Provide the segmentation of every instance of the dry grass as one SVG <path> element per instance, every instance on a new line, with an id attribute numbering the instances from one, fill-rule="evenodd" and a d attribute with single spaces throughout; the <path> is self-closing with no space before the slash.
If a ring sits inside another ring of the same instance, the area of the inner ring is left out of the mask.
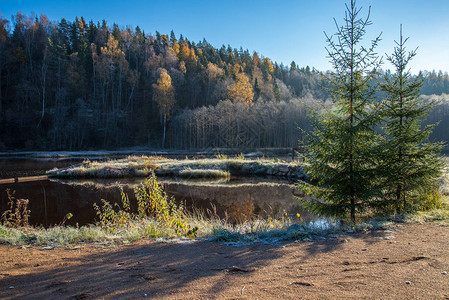
<path id="1" fill-rule="evenodd" d="M 230 178 L 230 174 L 229 171 L 225 171 L 213 169 L 184 169 L 179 172 L 179 177 L 187 179 L 208 178 Z"/>
<path id="2" fill-rule="evenodd" d="M 62 169 L 54 169 L 47 172 L 47 176 L 61 178 L 111 178 L 134 177 L 143 177 L 147 176 L 153 172 L 160 176 L 183 176 L 197 178 L 209 178 L 226 177 L 230 174 L 253 176 L 273 176 L 293 178 L 299 178 L 304 176 L 302 166 L 298 163 L 292 163 L 262 159 L 253 160 L 246 159 L 242 156 L 235 158 L 229 158 L 222 156 L 220 158 L 208 159 L 196 159 L 176 160 L 159 157 L 135 156 L 131 156 L 125 159 L 105 161 L 106 162 L 86 161 L 81 164 Z"/>

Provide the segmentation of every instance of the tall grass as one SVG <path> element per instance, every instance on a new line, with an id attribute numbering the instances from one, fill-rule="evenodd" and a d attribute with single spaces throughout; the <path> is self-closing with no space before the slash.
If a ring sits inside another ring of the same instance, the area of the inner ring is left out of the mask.
<path id="1" fill-rule="evenodd" d="M 28 209 L 29 199 L 15 199 L 15 191 L 11 191 L 10 189 L 6 189 L 6 193 L 8 198 L 8 208 L 1 216 L 1 220 L 3 224 L 7 227 L 15 227 L 28 226 L 28 221 L 30 213 Z"/>

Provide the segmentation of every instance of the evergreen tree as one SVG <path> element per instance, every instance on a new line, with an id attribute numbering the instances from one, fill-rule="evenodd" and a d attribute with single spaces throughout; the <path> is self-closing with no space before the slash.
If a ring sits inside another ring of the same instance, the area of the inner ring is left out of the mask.
<path id="1" fill-rule="evenodd" d="M 407 68 L 408 63 L 416 54 L 416 50 L 406 53 L 405 43 L 408 39 L 403 39 L 401 25 L 400 37 L 392 54 L 387 56 L 387 60 L 394 66 L 396 73 L 385 78 L 385 83 L 381 84 L 382 90 L 388 94 L 382 105 L 382 115 L 385 119 L 383 128 L 386 135 L 385 141 L 382 145 L 384 180 L 383 184 L 385 188 L 384 194 L 385 204 L 399 211 L 411 208 L 412 204 L 422 195 L 437 189 L 437 179 L 441 176 L 442 162 L 437 154 L 441 149 L 441 144 L 426 142 L 435 125 L 430 125 L 421 129 L 420 123 L 429 112 L 435 106 L 435 102 L 422 103 L 418 97 L 423 84 L 423 79 L 419 77 L 412 77 Z"/>
<path id="2" fill-rule="evenodd" d="M 273 88 L 273 92 L 276 102 L 279 102 L 281 97 L 280 90 L 280 89 L 277 83 L 276 79 L 272 80 L 274 81 Z"/>
<path id="3" fill-rule="evenodd" d="M 259 84 L 258 85 L 258 80 L 259 79 L 255 78 L 254 88 L 254 92 L 255 98 L 253 99 L 257 100 L 259 98 L 261 90 Z"/>
<path id="4" fill-rule="evenodd" d="M 337 33 L 333 36 L 326 35 L 329 47 L 327 51 L 335 71 L 329 74 L 330 91 L 335 103 L 334 107 L 331 111 L 319 112 L 315 122 L 314 131 L 309 137 L 306 160 L 307 170 L 313 180 L 318 180 L 318 186 L 301 182 L 298 186 L 315 199 L 311 201 L 302 201 L 305 207 L 318 213 L 343 217 L 350 213 L 351 220 L 355 222 L 356 212 L 363 211 L 374 197 L 374 171 L 371 153 L 377 139 L 373 128 L 376 122 L 371 109 L 371 102 L 375 90 L 368 84 L 375 74 L 375 70 L 379 64 L 379 60 L 375 52 L 380 36 L 374 39 L 368 47 L 364 47 L 361 42 L 366 33 L 366 27 L 370 25 L 369 12 L 366 18 L 359 18 L 360 9 L 356 7 L 355 1 L 351 0 L 350 6 L 346 5 L 346 12 L 343 25 L 339 27 L 336 21 Z"/>

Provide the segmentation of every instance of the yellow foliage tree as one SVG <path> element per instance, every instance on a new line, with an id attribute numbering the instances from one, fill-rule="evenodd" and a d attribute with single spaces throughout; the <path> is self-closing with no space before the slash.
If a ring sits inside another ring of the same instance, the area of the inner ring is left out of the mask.
<path id="1" fill-rule="evenodd" d="M 228 98 L 235 102 L 239 101 L 245 103 L 249 108 L 254 103 L 252 103 L 254 96 L 253 88 L 250 82 L 248 77 L 243 73 L 239 73 L 236 77 L 236 81 L 228 87 Z"/>
<path id="2" fill-rule="evenodd" d="M 256 51 L 255 53 L 254 51 L 253 56 L 253 63 L 254 67 L 258 67 L 261 63 L 261 61 L 259 56 Z"/>
<path id="3" fill-rule="evenodd" d="M 180 47 L 179 43 L 175 40 L 174 42 L 173 40 L 173 43 L 171 47 L 171 50 L 178 56 L 180 51 Z"/>
<path id="4" fill-rule="evenodd" d="M 182 42 L 180 48 L 179 55 L 179 59 L 182 60 L 187 60 L 190 54 L 190 49 L 187 43 L 186 42 Z"/>
<path id="5" fill-rule="evenodd" d="M 224 73 L 223 69 L 222 69 L 213 63 L 209 62 L 207 66 L 206 71 L 207 77 L 209 81 L 216 81 L 217 79 L 218 78 L 224 74 Z"/>
<path id="6" fill-rule="evenodd" d="M 161 73 L 157 81 L 157 84 L 153 84 L 153 88 L 154 90 L 153 95 L 153 99 L 158 105 L 160 114 L 163 119 L 163 127 L 162 148 L 165 145 L 166 127 L 167 118 L 169 118 L 172 109 L 175 103 L 174 90 L 172 83 L 171 77 L 170 76 L 165 69 L 162 69 Z"/>
<path id="7" fill-rule="evenodd" d="M 224 73 L 223 69 L 222 69 L 213 63 L 209 62 L 205 71 L 207 78 L 207 101 L 209 101 L 210 97 L 211 88 L 212 82 L 216 82 Z"/>
<path id="8" fill-rule="evenodd" d="M 233 66 L 232 70 L 234 75 L 236 75 L 242 71 L 242 70 L 241 66 L 237 63 Z"/>
<path id="9" fill-rule="evenodd" d="M 95 68 L 103 82 L 103 105 L 105 105 L 107 97 L 107 88 L 108 84 L 113 85 L 110 90 L 110 97 L 113 110 L 117 111 L 121 109 L 122 93 L 122 84 L 129 70 L 129 65 L 126 59 L 125 54 L 119 47 L 119 43 L 112 35 L 108 37 L 107 45 L 100 48 L 100 55 L 97 55 L 93 45 L 91 48 L 93 57 L 94 67 Z M 118 90 L 114 89 L 114 84 L 118 84 Z"/>

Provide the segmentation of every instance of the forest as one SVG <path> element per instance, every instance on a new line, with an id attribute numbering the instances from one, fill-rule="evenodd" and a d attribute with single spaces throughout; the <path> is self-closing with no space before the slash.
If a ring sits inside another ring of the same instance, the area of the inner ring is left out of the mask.
<path id="1" fill-rule="evenodd" d="M 259 53 L 224 45 L 217 49 L 205 40 L 195 43 L 182 35 L 154 33 L 149 35 L 140 28 L 123 28 L 114 23 L 87 21 L 83 19 L 52 21 L 45 16 L 28 16 L 19 12 L 9 20 L 0 17 L 0 151 L 27 150 L 64 150 L 109 149 L 132 147 L 187 149 L 284 147 L 296 147 L 301 136 L 311 128 L 310 111 L 331 105 L 330 96 L 322 79 L 327 75 L 308 66 L 302 67 L 293 62 L 289 65 L 279 64 Z M 434 141 L 449 141 L 449 96 L 449 77 L 447 73 L 422 71 L 417 76 L 424 78 L 420 99 L 424 102 L 437 99 L 439 103 L 426 118 L 422 125 L 440 122 L 430 137 Z M 390 70 L 378 72 L 378 81 L 390 75 Z M 377 97 L 382 99 L 382 93 L 377 91 Z"/>

